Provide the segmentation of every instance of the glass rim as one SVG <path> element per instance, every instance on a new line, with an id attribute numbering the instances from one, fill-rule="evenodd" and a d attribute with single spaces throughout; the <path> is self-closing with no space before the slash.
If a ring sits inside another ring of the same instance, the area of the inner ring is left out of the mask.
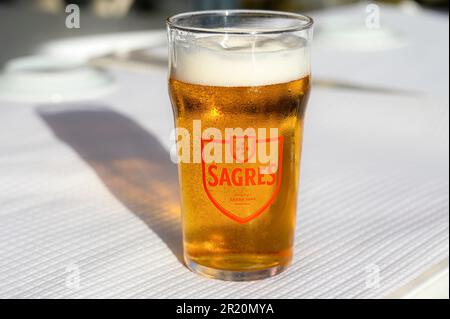
<path id="1" fill-rule="evenodd" d="M 166 18 L 166 23 L 169 28 L 188 32 L 197 33 L 222 34 L 250 35 L 265 34 L 274 34 L 291 32 L 308 30 L 313 26 L 314 20 L 309 16 L 302 14 L 281 11 L 263 10 L 253 10 L 234 9 L 230 10 L 215 10 L 193 11 L 176 14 Z M 296 25 L 284 27 L 269 27 L 266 29 L 255 29 L 243 28 L 240 30 L 239 28 L 233 29 L 221 29 L 180 25 L 177 21 L 182 18 L 190 16 L 203 16 L 210 15 L 224 16 L 235 15 L 259 15 L 263 18 L 273 17 L 294 19 L 300 21 Z"/>

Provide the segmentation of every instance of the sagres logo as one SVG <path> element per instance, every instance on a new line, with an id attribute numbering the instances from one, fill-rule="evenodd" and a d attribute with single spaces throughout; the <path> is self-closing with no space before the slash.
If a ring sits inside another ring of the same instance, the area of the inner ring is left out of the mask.
<path id="1" fill-rule="evenodd" d="M 203 192 L 220 213 L 239 223 L 246 223 L 261 215 L 275 200 L 280 188 L 282 176 L 283 137 L 278 135 L 278 128 L 245 128 L 226 128 L 222 130 L 214 128 L 208 128 L 201 132 L 201 121 L 193 121 L 193 140 L 192 145 L 185 145 L 186 137 L 191 136 L 185 131 L 178 131 L 177 136 L 185 137 L 177 141 L 177 148 L 178 160 L 184 163 L 191 158 L 189 151 L 193 151 L 192 162 L 197 163 L 196 158 L 200 158 Z M 187 151 L 190 156 L 183 156 Z M 193 169 L 200 169 L 197 164 Z M 195 141 L 196 136 L 199 140 Z M 196 145 L 200 146 L 198 150 Z"/>

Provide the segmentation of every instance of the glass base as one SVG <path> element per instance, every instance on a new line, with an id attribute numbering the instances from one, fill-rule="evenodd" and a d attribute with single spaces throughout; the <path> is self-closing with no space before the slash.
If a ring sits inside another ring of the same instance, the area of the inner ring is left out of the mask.
<path id="1" fill-rule="evenodd" d="M 248 281 L 259 280 L 274 276 L 282 272 L 289 267 L 286 265 L 281 265 L 259 270 L 245 271 L 231 271 L 219 269 L 203 266 L 194 262 L 191 260 L 186 260 L 186 266 L 193 272 L 209 278 L 227 281 Z"/>

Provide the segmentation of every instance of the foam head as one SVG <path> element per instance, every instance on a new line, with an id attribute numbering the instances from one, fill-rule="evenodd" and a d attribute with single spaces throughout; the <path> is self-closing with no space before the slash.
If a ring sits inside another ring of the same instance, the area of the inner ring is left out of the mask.
<path id="1" fill-rule="evenodd" d="M 187 83 L 214 86 L 258 86 L 289 82 L 308 76 L 310 72 L 310 64 L 308 43 L 304 38 L 289 34 L 270 36 L 256 35 L 252 36 L 246 35 L 224 35 L 207 36 L 188 41 L 175 41 L 171 59 L 171 77 Z"/>

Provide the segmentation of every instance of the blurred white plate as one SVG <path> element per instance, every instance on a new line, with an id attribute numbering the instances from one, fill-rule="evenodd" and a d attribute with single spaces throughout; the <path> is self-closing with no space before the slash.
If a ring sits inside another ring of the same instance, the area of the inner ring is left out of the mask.
<path id="1" fill-rule="evenodd" d="M 378 28 L 369 28 L 364 25 L 364 21 L 358 22 L 337 18 L 333 19 L 329 19 L 322 23 L 318 23 L 314 44 L 323 47 L 340 50 L 365 51 L 391 50 L 403 47 L 407 44 L 405 37 L 400 33 L 387 26 L 382 25 Z"/>
<path id="2" fill-rule="evenodd" d="M 90 36 L 68 39 L 58 40 L 47 43 L 37 50 L 39 54 L 62 57 L 67 57 L 74 60 L 85 61 L 97 57 L 114 53 L 118 54 L 135 50 L 158 47 L 166 45 L 167 39 L 166 30 L 157 30 L 153 31 L 142 31 Z"/>
<path id="3" fill-rule="evenodd" d="M 72 101 L 88 99 L 99 97 L 111 92 L 115 86 L 113 78 L 107 72 L 94 68 L 88 66 L 84 63 L 70 59 L 45 56 L 32 56 L 11 60 L 5 67 L 4 71 L 0 76 L 0 100 L 7 100 L 29 102 L 53 102 Z"/>

